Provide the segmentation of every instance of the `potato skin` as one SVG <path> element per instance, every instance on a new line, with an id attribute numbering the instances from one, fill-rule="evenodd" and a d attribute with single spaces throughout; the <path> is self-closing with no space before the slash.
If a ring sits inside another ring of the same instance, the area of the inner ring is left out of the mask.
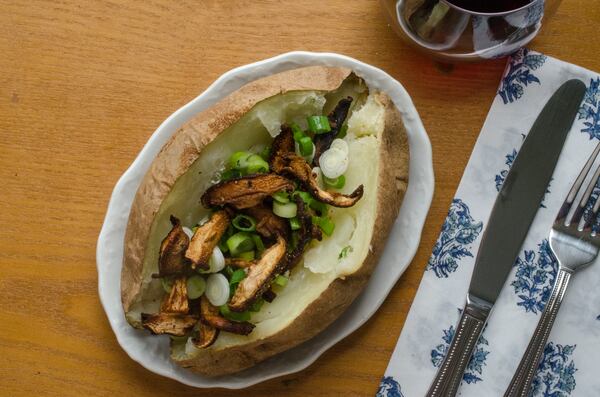
<path id="1" fill-rule="evenodd" d="M 351 73 L 350 69 L 315 66 L 296 69 L 266 77 L 247 84 L 208 109 L 200 113 L 178 130 L 163 147 L 143 179 L 134 199 L 125 238 L 125 247 L 121 281 L 121 294 L 124 310 L 127 314 L 135 302 L 140 299 L 145 249 L 154 218 L 162 202 L 171 190 L 176 180 L 183 175 L 200 154 L 203 148 L 228 127 L 237 121 L 257 103 L 272 96 L 290 91 L 305 90 L 330 91 L 338 88 Z M 220 350 L 209 349 L 192 359 L 174 361 L 183 367 L 207 376 L 218 376 L 237 372 L 250 367 L 267 358 L 302 343 L 322 331 L 343 312 L 363 289 L 379 259 L 389 232 L 398 213 L 408 182 L 408 142 L 400 114 L 388 96 L 378 92 L 378 99 L 385 107 L 385 127 L 380 146 L 380 171 L 374 234 L 371 238 L 371 251 L 358 271 L 341 279 L 337 279 L 287 327 L 274 335 L 251 343 Z"/>
<path id="2" fill-rule="evenodd" d="M 388 96 L 380 92 L 377 99 L 386 106 L 385 127 L 380 148 L 380 164 L 375 233 L 371 237 L 371 251 L 358 271 L 341 279 L 337 279 L 288 326 L 274 335 L 245 345 L 240 345 L 217 351 L 209 349 L 191 360 L 175 360 L 179 365 L 206 376 L 219 376 L 237 372 L 250 367 L 276 354 L 296 346 L 321 332 L 343 313 L 364 288 L 382 254 L 387 238 L 399 211 L 408 183 L 409 154 L 407 138 L 400 114 Z"/>
<path id="3" fill-rule="evenodd" d="M 150 233 L 152 224 L 162 202 L 172 189 L 176 181 L 192 164 L 199 157 L 201 150 L 227 128 L 236 122 L 255 105 L 261 101 L 275 95 L 291 91 L 315 90 L 320 91 L 331 91 L 339 87 L 344 80 L 351 73 L 351 69 L 317 66 L 311 66 L 283 72 L 250 82 L 212 106 L 194 117 L 180 128 L 166 143 L 156 157 L 142 180 L 133 201 L 125 236 L 124 255 L 121 277 L 121 299 L 125 313 L 129 313 L 132 306 L 140 297 L 143 281 L 143 266 L 146 246 Z M 140 329 L 141 323 L 130 323 Z"/>

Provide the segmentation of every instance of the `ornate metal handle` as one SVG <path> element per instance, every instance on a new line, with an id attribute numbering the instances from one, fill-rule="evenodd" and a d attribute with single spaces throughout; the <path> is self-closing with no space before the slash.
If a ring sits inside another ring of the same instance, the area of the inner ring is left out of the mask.
<path id="1" fill-rule="evenodd" d="M 482 332 L 488 316 L 491 305 L 483 302 L 475 302 L 471 299 L 467 299 L 467 302 L 451 344 L 434 380 L 427 394 L 428 397 L 444 397 L 455 396 L 462 380 L 465 370 L 470 360 L 473 351 Z"/>
<path id="2" fill-rule="evenodd" d="M 546 305 L 530 342 L 524 354 L 507 390 L 503 397 L 528 397 L 534 377 L 538 368 L 540 360 L 544 350 L 551 330 L 563 299 L 572 274 L 560 268 L 550 297 Z"/>

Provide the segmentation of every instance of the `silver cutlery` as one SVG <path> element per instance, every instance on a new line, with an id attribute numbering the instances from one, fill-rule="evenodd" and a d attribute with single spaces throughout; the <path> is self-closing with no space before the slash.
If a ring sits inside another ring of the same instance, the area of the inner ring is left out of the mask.
<path id="1" fill-rule="evenodd" d="M 580 80 L 570 80 L 561 86 L 553 95 L 540 113 L 523 144 L 513 164 L 497 197 L 480 244 L 464 309 L 451 344 L 427 395 L 432 397 L 456 395 L 474 348 L 482 332 L 492 308 L 518 255 L 520 249 L 543 198 L 568 133 L 576 116 L 586 88 Z"/>
<path id="2" fill-rule="evenodd" d="M 529 397 L 531 386 L 550 333 L 571 278 L 577 271 L 591 264 L 597 257 L 600 250 L 600 236 L 593 229 L 600 206 L 600 199 L 596 200 L 592 208 L 588 208 L 593 191 L 600 178 L 600 165 L 596 170 L 581 198 L 571 218 L 568 217 L 576 198 L 600 151 L 600 143 L 596 148 L 579 174 L 560 209 L 549 234 L 550 248 L 557 260 L 559 265 L 558 272 L 553 289 L 528 346 L 504 396 L 509 397 Z M 587 209 L 589 213 L 584 217 Z"/>

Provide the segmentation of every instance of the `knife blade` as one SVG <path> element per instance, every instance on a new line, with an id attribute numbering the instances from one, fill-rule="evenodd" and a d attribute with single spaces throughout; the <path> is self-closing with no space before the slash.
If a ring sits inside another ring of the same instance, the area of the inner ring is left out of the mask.
<path id="1" fill-rule="evenodd" d="M 568 133 L 573 123 L 586 90 L 585 83 L 575 79 L 566 82 L 556 91 L 541 111 L 525 140 L 513 164 L 497 197 L 480 244 L 464 310 L 445 358 L 426 396 L 435 397 L 442 396 L 446 397 L 456 395 L 466 367 L 493 306 L 519 253 L 520 249 L 544 196 Z"/>

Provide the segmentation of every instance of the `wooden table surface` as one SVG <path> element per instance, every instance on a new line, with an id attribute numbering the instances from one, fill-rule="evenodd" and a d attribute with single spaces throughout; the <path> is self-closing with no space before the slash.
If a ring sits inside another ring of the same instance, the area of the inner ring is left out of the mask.
<path id="1" fill-rule="evenodd" d="M 434 243 L 477 136 L 495 94 L 505 61 L 441 68 L 400 41 L 388 25 L 378 1 L 370 0 L 234 1 L 100 0 L 0 1 L 0 278 L 0 396 L 114 396 L 181 396 L 270 395 L 275 396 L 374 395 L 398 337 Z M 416 258 L 377 313 L 363 327 L 327 352 L 307 370 L 235 393 L 221 389 L 203 390 L 191 388 L 151 373 L 129 359 L 117 343 L 97 296 L 96 243 L 112 188 L 158 125 L 171 113 L 203 91 L 215 79 L 230 68 L 297 49 L 340 52 L 382 68 L 403 83 L 412 96 L 433 144 L 436 191 Z M 594 0 L 566 0 L 531 47 L 567 61 L 600 71 L 599 8 Z"/>

